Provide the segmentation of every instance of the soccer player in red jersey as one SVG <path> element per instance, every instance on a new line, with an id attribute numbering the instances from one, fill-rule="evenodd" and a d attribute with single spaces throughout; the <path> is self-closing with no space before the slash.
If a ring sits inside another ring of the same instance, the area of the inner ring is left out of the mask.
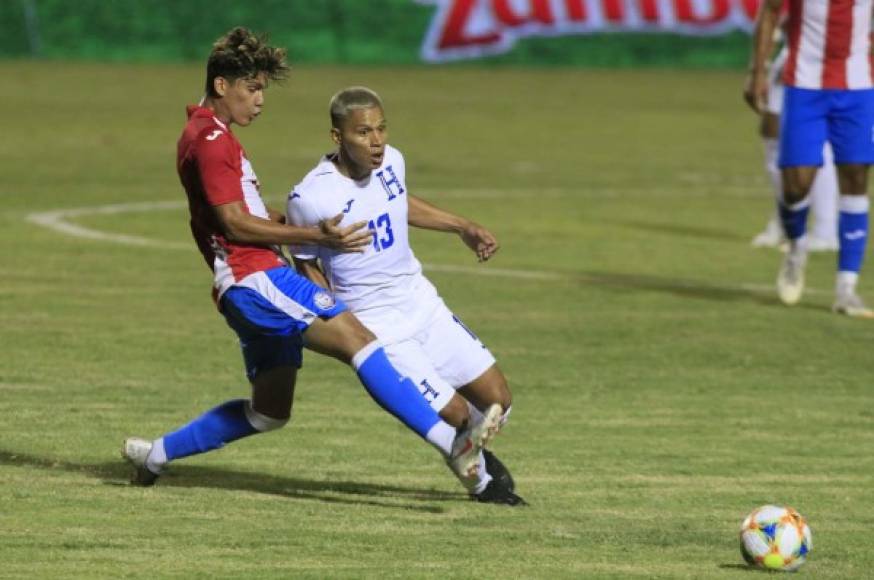
<path id="1" fill-rule="evenodd" d="M 823 146 L 828 141 L 832 146 L 840 190 L 838 223 L 839 247 L 834 311 L 851 317 L 874 318 L 874 312 L 864 304 L 856 289 L 868 235 L 869 202 L 867 192 L 869 167 L 874 161 L 874 72 L 870 56 L 872 0 L 789 0 L 787 4 L 787 42 L 789 51 L 783 74 L 785 88 L 780 130 L 779 164 L 782 171 L 782 192 L 777 204 L 781 221 L 790 246 L 777 277 L 778 296 L 787 306 L 797 303 L 803 294 L 807 249 L 806 226 L 811 185 L 823 160 Z M 757 20 L 749 75 L 743 94 L 748 103 L 758 113 L 764 109 L 768 88 L 766 61 L 772 52 L 773 34 L 780 19 L 783 0 L 763 0 Z"/>
<path id="2" fill-rule="evenodd" d="M 301 366 L 303 345 L 352 365 L 372 398 L 450 458 L 450 464 L 459 476 L 470 476 L 477 471 L 481 447 L 497 432 L 503 409 L 495 404 L 480 421 L 470 422 L 467 405 L 459 405 L 452 419 L 465 426 L 458 431 L 439 417 L 409 378 L 403 377 L 394 369 L 374 335 L 361 324 L 331 292 L 298 275 L 279 255 L 279 244 L 313 244 L 346 252 L 358 252 L 370 244 L 372 233 L 360 222 L 339 228 L 342 214 L 319 223 L 317 227 L 296 227 L 285 223 L 284 215 L 267 208 L 260 195 L 258 179 L 230 126 L 247 126 L 261 114 L 267 82 L 283 78 L 288 71 L 284 50 L 268 46 L 264 38 L 237 27 L 215 42 L 207 64 L 206 95 L 200 105 L 188 107 L 188 121 L 178 144 L 177 170 L 189 201 L 192 234 L 214 277 L 213 296 L 228 325 L 239 335 L 252 398 L 228 400 L 185 425 L 152 441 L 131 436 L 124 442 L 122 454 L 135 467 L 132 483 L 151 486 L 169 461 L 215 449 L 240 438 L 282 427 L 290 419 L 297 369 Z"/>

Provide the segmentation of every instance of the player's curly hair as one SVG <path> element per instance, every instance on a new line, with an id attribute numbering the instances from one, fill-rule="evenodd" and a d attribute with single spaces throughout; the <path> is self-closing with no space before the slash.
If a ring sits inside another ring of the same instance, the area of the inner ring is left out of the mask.
<path id="1" fill-rule="evenodd" d="M 270 80 L 282 80 L 287 76 L 289 69 L 286 59 L 286 49 L 268 46 L 266 34 L 258 35 L 243 27 L 235 27 L 215 42 L 209 57 L 207 65 L 206 94 L 215 97 L 214 81 L 216 77 L 224 77 L 232 82 L 241 78 L 252 78 L 264 72 Z"/>

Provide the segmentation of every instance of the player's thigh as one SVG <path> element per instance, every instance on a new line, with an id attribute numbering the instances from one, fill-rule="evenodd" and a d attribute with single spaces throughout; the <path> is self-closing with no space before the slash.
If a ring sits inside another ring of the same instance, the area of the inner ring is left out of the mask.
<path id="1" fill-rule="evenodd" d="M 435 310 L 426 330 L 420 337 L 423 346 L 436 370 L 443 379 L 457 389 L 469 384 L 479 377 L 495 364 L 495 358 L 478 336 L 443 304 Z"/>
<path id="2" fill-rule="evenodd" d="M 780 144 L 779 167 L 784 168 L 811 166 L 817 167 L 823 164 L 822 150 L 828 136 L 828 124 L 829 104 L 828 95 L 823 91 L 785 87 L 780 129 Z"/>
<path id="3" fill-rule="evenodd" d="M 874 163 L 874 89 L 835 91 L 830 92 L 832 103 L 828 126 L 828 138 L 832 146 L 835 165 L 848 167 L 844 172 L 847 176 L 854 175 L 859 178 L 866 173 L 864 166 Z M 860 193 L 857 191 L 845 191 L 845 193 Z"/>
<path id="4" fill-rule="evenodd" d="M 345 310 L 345 306 L 335 301 L 330 294 L 287 268 L 278 268 L 248 276 L 227 290 L 222 297 L 219 305 L 227 323 L 238 334 L 249 380 L 254 382 L 260 374 L 278 367 L 289 367 L 298 368 L 302 365 L 303 332 L 316 320 L 337 315 Z"/>
<path id="5" fill-rule="evenodd" d="M 357 352 L 376 339 L 375 335 L 371 332 L 350 312 L 346 311 L 332 317 L 315 320 L 304 333 L 305 346 L 309 349 L 319 353 L 336 358 L 346 363 L 350 363 Z"/>
<path id="6" fill-rule="evenodd" d="M 439 413 L 446 407 L 455 395 L 455 389 L 437 371 L 422 344 L 415 340 L 406 340 L 384 346 L 384 350 L 390 362 L 401 375 L 408 377 L 414 382 L 422 395 L 434 410 Z"/>

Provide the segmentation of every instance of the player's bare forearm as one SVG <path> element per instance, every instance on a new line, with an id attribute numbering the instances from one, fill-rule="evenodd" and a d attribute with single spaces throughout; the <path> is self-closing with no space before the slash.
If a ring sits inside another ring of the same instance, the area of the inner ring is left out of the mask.
<path id="1" fill-rule="evenodd" d="M 749 66 L 748 76 L 744 88 L 744 97 L 749 106 L 759 113 L 763 111 L 768 88 L 767 83 L 767 63 L 773 50 L 773 42 L 774 32 L 779 22 L 782 0 L 764 0 L 760 6 L 753 35 L 753 43 Z"/>
<path id="2" fill-rule="evenodd" d="M 308 279 L 315 284 L 329 290 L 330 286 L 324 274 L 319 265 L 317 260 L 303 260 L 295 257 L 293 260 L 296 271 L 300 274 Z"/>
<path id="3" fill-rule="evenodd" d="M 470 221 L 462 217 L 437 207 L 430 203 L 413 195 L 408 195 L 408 223 L 415 227 L 437 231 L 461 233 L 465 226 Z"/>
<path id="4" fill-rule="evenodd" d="M 347 227 L 338 227 L 343 215 L 321 222 L 318 227 L 298 227 L 259 217 L 249 214 L 240 201 L 214 206 L 215 215 L 225 236 L 232 242 L 238 243 L 269 246 L 274 245 L 318 245 L 346 252 L 362 252 L 371 243 L 371 233 L 363 229 L 365 224 L 360 221 Z"/>
<path id="5" fill-rule="evenodd" d="M 408 196 L 408 223 L 416 227 L 433 230 L 457 233 L 468 247 L 475 252 L 479 261 L 486 261 L 496 253 L 500 247 L 494 235 L 486 228 L 470 220 L 439 208 L 415 196 Z"/>

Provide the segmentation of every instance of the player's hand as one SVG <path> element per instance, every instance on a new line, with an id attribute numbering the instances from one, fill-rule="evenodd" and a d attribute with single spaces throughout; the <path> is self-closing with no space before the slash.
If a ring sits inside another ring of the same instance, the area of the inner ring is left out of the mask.
<path id="1" fill-rule="evenodd" d="M 748 105 L 756 112 L 760 114 L 764 112 L 767 100 L 768 85 L 767 74 L 765 70 L 754 71 L 749 72 L 745 85 L 743 96 Z"/>
<path id="2" fill-rule="evenodd" d="M 345 215 L 341 213 L 332 218 L 321 221 L 318 226 L 324 237 L 320 245 L 346 253 L 363 253 L 372 241 L 373 232 L 365 227 L 367 222 L 359 221 L 345 227 L 339 225 Z"/>
<path id="3" fill-rule="evenodd" d="M 500 247 L 495 237 L 489 230 L 482 226 L 471 221 L 461 230 L 460 235 L 465 244 L 476 253 L 479 262 L 487 261 L 498 251 Z"/>

